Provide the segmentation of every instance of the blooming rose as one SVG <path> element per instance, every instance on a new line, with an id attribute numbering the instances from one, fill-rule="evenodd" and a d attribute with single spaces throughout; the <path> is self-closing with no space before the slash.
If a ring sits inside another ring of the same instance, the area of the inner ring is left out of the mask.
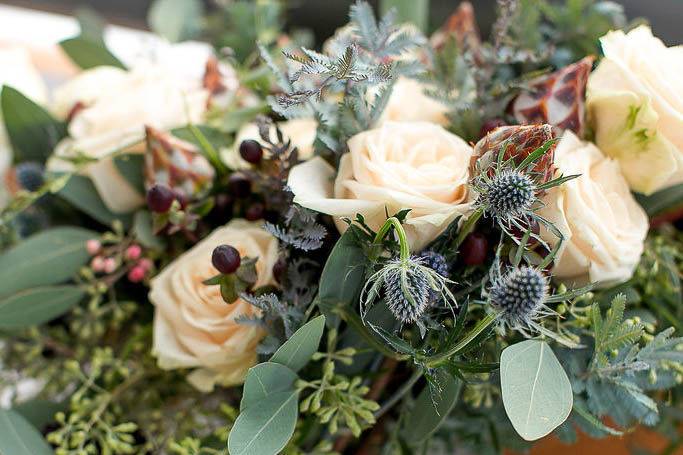
<path id="1" fill-rule="evenodd" d="M 299 159 L 303 161 L 310 159 L 313 155 L 314 151 L 313 145 L 316 137 L 317 123 L 314 119 L 300 118 L 302 119 L 293 119 L 277 124 L 286 139 L 291 140 L 293 146 L 297 147 Z M 255 123 L 245 124 L 238 132 L 233 147 L 221 150 L 221 158 L 228 167 L 232 169 L 243 169 L 247 168 L 251 165 L 241 158 L 239 151 L 239 147 L 242 141 L 250 139 L 256 140 L 262 142 L 259 134 L 258 127 Z M 270 127 L 270 134 L 271 140 L 275 142 L 276 140 L 275 128 Z"/>
<path id="2" fill-rule="evenodd" d="M 345 225 L 338 217 L 355 218 L 356 214 L 361 214 L 372 228 L 378 229 L 385 221 L 387 212 L 392 215 L 403 209 L 411 209 L 405 225 L 410 245 L 418 251 L 440 234 L 457 216 L 466 214 L 471 208 L 468 197 L 469 163 L 473 150 L 465 141 L 436 125 L 424 122 L 388 122 L 375 129 L 357 134 L 348 141 L 349 152 L 341 158 L 336 180 L 334 168 L 320 158 L 314 158 L 291 169 L 288 183 L 295 196 L 294 201 L 307 208 L 335 216 L 341 230 Z"/>
<path id="3" fill-rule="evenodd" d="M 618 161 L 626 179 L 633 190 L 647 194 L 683 181 L 683 83 L 680 75 L 683 70 L 683 53 L 680 47 L 667 48 L 646 26 L 641 26 L 625 34 L 621 31 L 613 31 L 602 37 L 601 42 L 605 57 L 589 79 L 587 101 L 589 117 L 595 131 L 596 143 L 604 153 Z"/>
<path id="4" fill-rule="evenodd" d="M 17 47 L 0 47 L 0 86 L 6 85 L 12 87 L 39 104 L 44 104 L 47 99 L 47 88 L 39 73 L 31 61 L 29 52 L 25 49 Z M 4 177 L 6 172 L 12 164 L 12 148 L 4 126 L 4 122 L 0 111 L 0 207 L 4 206 L 7 198 Z"/>
<path id="5" fill-rule="evenodd" d="M 208 92 L 201 87 L 201 80 L 189 81 L 178 77 L 162 66 L 144 65 L 125 72 L 109 68 L 99 68 L 84 72 L 59 90 L 55 97 L 59 104 L 54 108 L 63 114 L 66 106 L 74 106 L 80 103 L 83 107 L 73 113 L 69 128 L 69 137 L 60 142 L 55 151 L 55 157 L 48 165 L 53 170 L 70 171 L 71 165 L 63 159 L 81 154 L 100 160 L 85 167 L 85 174 L 91 178 L 102 200 L 113 213 L 124 213 L 133 210 L 144 202 L 143 198 L 117 170 L 112 156 L 115 152 L 124 151 L 132 152 L 144 150 L 143 140 L 146 124 L 162 131 L 201 121 L 207 105 Z"/>
<path id="6" fill-rule="evenodd" d="M 256 264 L 258 278 L 255 287 L 274 284 L 272 269 L 278 257 L 278 244 L 276 239 L 256 225 L 242 220 L 235 220 L 215 231 L 166 267 L 151 281 L 150 301 L 155 305 L 153 353 L 158 359 L 159 367 L 167 370 L 179 368 L 196 368 L 187 378 L 198 390 L 209 391 L 217 384 L 227 386 L 241 383 L 250 367 L 254 365 L 257 358 L 256 347 L 264 332 L 257 326 L 236 323 L 237 317 L 254 315 L 256 311 L 253 306 L 240 299 L 231 304 L 224 303 L 218 286 L 207 286 L 202 282 L 218 273 L 211 263 L 212 249 L 222 244 L 229 244 L 236 248 L 243 257 L 259 258 Z"/>
<path id="7" fill-rule="evenodd" d="M 448 119 L 446 115 L 448 111 L 447 106 L 425 93 L 427 86 L 417 80 L 405 77 L 399 77 L 395 83 L 387 105 L 380 118 L 380 122 L 389 121 L 398 121 L 409 122 L 423 121 L 433 123 L 444 126 L 448 124 Z"/>
<path id="8" fill-rule="evenodd" d="M 565 240 L 555 259 L 554 275 L 561 280 L 580 284 L 585 282 L 607 284 L 625 281 L 631 277 L 644 249 L 644 242 L 648 229 L 648 220 L 646 214 L 633 197 L 616 161 L 606 156 L 592 143 L 583 142 L 570 132 L 566 131 L 556 149 L 554 163 L 559 174 L 580 176 L 548 191 L 543 200 L 545 206 L 538 213 L 555 225 L 564 235 Z M 544 229 L 541 236 L 553 246 L 558 240 L 554 234 Z"/>

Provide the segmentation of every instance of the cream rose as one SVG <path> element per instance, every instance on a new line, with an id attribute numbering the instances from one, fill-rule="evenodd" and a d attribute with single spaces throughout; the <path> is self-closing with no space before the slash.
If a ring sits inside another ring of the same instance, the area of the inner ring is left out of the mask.
<path id="1" fill-rule="evenodd" d="M 314 158 L 291 169 L 288 183 L 295 196 L 294 201 L 305 207 L 334 216 L 341 230 L 347 225 L 339 217 L 355 218 L 356 214 L 362 214 L 369 225 L 377 230 L 385 220 L 387 212 L 392 215 L 403 209 L 411 209 L 405 225 L 409 241 L 414 250 L 420 250 L 441 233 L 457 216 L 466 214 L 472 209 L 468 197 L 469 164 L 473 151 L 465 141 L 436 125 L 424 122 L 388 122 L 375 129 L 363 132 L 351 138 L 348 143 L 349 152 L 341 158 L 336 180 L 334 168 L 320 158 Z"/>
<path id="2" fill-rule="evenodd" d="M 124 178 L 118 171 L 113 161 L 113 154 L 123 151 L 132 152 L 142 151 L 146 124 L 162 131 L 201 121 L 206 110 L 209 93 L 201 86 L 201 80 L 189 80 L 178 77 L 164 66 L 152 65 L 143 65 L 126 72 L 112 68 L 98 68 L 82 73 L 57 91 L 55 111 L 63 114 L 79 103 L 83 103 L 83 108 L 74 113 L 69 126 L 69 137 L 58 144 L 53 158 L 48 165 L 49 169 L 57 171 L 69 171 L 73 167 L 64 159 L 80 154 L 100 160 L 85 167 L 84 173 L 91 178 L 106 206 L 114 213 L 126 213 L 141 205 L 145 200 Z"/>
<path id="3" fill-rule="evenodd" d="M 13 47 L 0 47 L 0 86 L 11 86 L 36 103 L 43 104 L 47 101 L 47 88 L 38 71 L 32 63 L 29 52 L 25 48 Z M 4 176 L 11 165 L 13 157 L 11 145 L 5 129 L 1 111 L 0 114 L 0 208 L 6 204 L 8 196 L 5 186 Z"/>
<path id="4" fill-rule="evenodd" d="M 613 31 L 602 37 L 601 42 L 605 57 L 589 78 L 587 96 L 587 107 L 590 121 L 595 131 L 595 141 L 603 152 L 618 161 L 626 179 L 633 190 L 647 194 L 683 181 L 683 78 L 683 50 L 680 46 L 668 48 L 658 39 L 653 36 L 648 26 L 641 26 L 625 34 L 621 31 Z"/>
<path id="5" fill-rule="evenodd" d="M 300 119 L 293 119 L 278 123 L 278 127 L 282 132 L 286 139 L 291 140 L 293 146 L 297 147 L 299 153 L 298 156 L 300 160 L 305 161 L 311 158 L 314 153 L 314 142 L 316 137 L 317 123 L 314 119 L 302 118 Z M 256 123 L 250 123 L 243 126 L 238 132 L 233 147 L 221 150 L 221 158 L 226 165 L 231 169 L 246 169 L 251 165 L 241 158 L 239 151 L 239 146 L 243 140 L 253 139 L 261 142 L 260 135 Z M 271 141 L 276 141 L 276 137 L 275 128 L 270 128 Z"/>
<path id="6" fill-rule="evenodd" d="M 644 242 L 648 229 L 648 219 L 644 211 L 634 199 L 616 161 L 606 156 L 592 143 L 583 142 L 570 132 L 566 130 L 555 151 L 554 163 L 559 174 L 581 176 L 552 189 L 545 195 L 543 201 L 546 205 L 538 213 L 551 222 L 563 233 L 565 240 L 556 257 L 553 274 L 560 280 L 577 284 L 596 283 L 606 285 L 626 281 L 631 277 L 644 249 Z M 541 236 L 552 245 L 556 244 L 557 236 L 543 229 Z"/>
<path id="7" fill-rule="evenodd" d="M 240 299 L 229 305 L 222 300 L 218 286 L 204 286 L 203 281 L 217 274 L 211 262 L 211 255 L 214 248 L 222 244 L 228 244 L 238 249 L 242 257 L 258 257 L 256 265 L 258 277 L 256 287 L 274 283 L 272 269 L 278 257 L 278 244 L 276 239 L 257 225 L 241 220 L 235 220 L 215 231 L 166 267 L 152 280 L 149 298 L 155 307 L 153 353 L 157 357 L 159 367 L 166 370 L 181 368 L 195 368 L 188 376 L 188 381 L 201 391 L 211 391 L 216 384 L 227 386 L 242 383 L 248 369 L 257 361 L 256 347 L 264 333 L 258 326 L 238 324 L 236 318 L 255 314 L 255 307 Z"/>
<path id="8" fill-rule="evenodd" d="M 408 121 L 410 122 L 421 121 L 429 122 L 444 126 L 448 124 L 447 114 L 448 110 L 447 106 L 425 93 L 428 87 L 417 80 L 405 77 L 400 77 L 395 83 L 387 105 L 380 118 L 380 122 L 389 121 Z"/>

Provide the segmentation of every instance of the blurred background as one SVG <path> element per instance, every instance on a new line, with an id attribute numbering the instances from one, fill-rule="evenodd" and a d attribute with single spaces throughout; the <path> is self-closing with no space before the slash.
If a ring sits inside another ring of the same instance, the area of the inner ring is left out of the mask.
<path id="1" fill-rule="evenodd" d="M 13 5 L 70 15 L 78 7 L 87 6 L 102 14 L 108 22 L 142 29 L 146 28 L 146 15 L 152 0 L 0 0 L 0 4 Z M 289 22 L 288 26 L 300 28 L 310 28 L 314 33 L 318 42 L 330 35 L 336 28 L 346 22 L 348 8 L 353 0 L 290 0 L 288 4 L 290 9 L 287 15 Z M 683 0 L 616 0 L 615 3 L 622 4 L 629 18 L 644 17 L 651 23 L 655 34 L 671 45 L 683 43 L 683 28 L 680 23 L 683 16 Z M 429 25 L 433 28 L 441 24 L 460 2 L 459 0 L 432 0 Z M 495 0 L 471 0 L 477 14 L 477 19 L 482 31 L 486 33 L 493 19 Z M 204 0 L 208 9 L 215 7 L 216 3 L 230 0 Z M 376 4 L 377 0 L 369 2 Z"/>

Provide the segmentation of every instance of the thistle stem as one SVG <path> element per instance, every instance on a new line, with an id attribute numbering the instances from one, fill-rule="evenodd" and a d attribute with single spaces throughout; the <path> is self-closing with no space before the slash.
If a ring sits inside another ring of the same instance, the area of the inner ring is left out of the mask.
<path id="1" fill-rule="evenodd" d="M 381 245 L 382 241 L 392 227 L 394 228 L 397 234 L 400 247 L 400 257 L 401 261 L 409 260 L 410 252 L 406 234 L 399 220 L 395 217 L 389 217 L 377 233 L 373 242 L 374 245 Z"/>
<path id="2" fill-rule="evenodd" d="M 482 333 L 497 320 L 498 315 L 494 313 L 489 313 L 481 320 L 477 324 L 473 329 L 469 332 L 457 343 L 447 351 L 424 358 L 424 365 L 429 368 L 433 368 L 442 364 L 451 357 L 459 352 L 466 347 L 478 336 Z"/>
<path id="3" fill-rule="evenodd" d="M 337 314 L 348 324 L 356 330 L 371 347 L 386 357 L 393 358 L 400 361 L 407 360 L 410 356 L 395 353 L 395 352 L 388 348 L 373 335 L 355 312 L 343 307 L 338 307 L 333 310 Z"/>
<path id="4" fill-rule="evenodd" d="M 455 241 L 454 246 L 457 249 L 461 245 L 465 238 L 474 228 L 476 224 L 483 214 L 483 208 L 479 208 L 475 210 L 465 222 L 461 228 Z"/>

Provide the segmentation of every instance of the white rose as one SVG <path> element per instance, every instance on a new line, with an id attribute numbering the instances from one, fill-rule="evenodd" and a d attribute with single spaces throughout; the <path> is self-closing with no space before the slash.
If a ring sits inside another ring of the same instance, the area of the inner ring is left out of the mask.
<path id="1" fill-rule="evenodd" d="M 428 87 L 417 80 L 405 77 L 399 77 L 395 83 L 387 105 L 380 118 L 380 122 L 389 121 L 415 122 L 420 121 L 434 123 L 443 126 L 448 124 L 447 114 L 448 110 L 447 106 L 425 93 Z"/>
<path id="2" fill-rule="evenodd" d="M 82 101 L 86 105 L 76 112 L 69 125 L 69 137 L 58 144 L 53 158 L 48 165 L 49 169 L 57 171 L 70 171 L 73 167 L 64 159 L 79 154 L 100 160 L 85 167 L 84 174 L 91 178 L 106 206 L 114 213 L 126 213 L 141 205 L 145 200 L 124 178 L 118 171 L 113 161 L 113 154 L 120 151 L 137 152 L 144 150 L 143 139 L 147 125 L 163 131 L 201 121 L 206 110 L 209 93 L 201 87 L 201 80 L 188 80 L 178 77 L 162 66 L 144 65 L 123 73 L 117 70 L 99 68 L 84 72 L 58 91 L 56 110 L 63 113 L 67 107 Z M 94 91 L 97 85 L 101 86 L 99 92 Z"/>
<path id="3" fill-rule="evenodd" d="M 601 42 L 605 57 L 589 78 L 587 100 L 589 119 L 595 131 L 595 141 L 602 151 L 619 162 L 626 179 L 633 190 L 647 194 L 683 181 L 683 78 L 683 50 L 679 47 L 668 48 L 658 39 L 654 37 L 648 26 L 641 26 L 625 34 L 621 31 L 613 31 L 602 37 Z"/>
<path id="4" fill-rule="evenodd" d="M 377 229 L 385 222 L 387 212 L 392 215 L 403 209 L 411 209 L 405 225 L 411 248 L 420 250 L 439 235 L 457 216 L 469 213 L 471 206 L 468 196 L 469 165 L 473 150 L 465 141 L 436 125 L 423 122 L 388 122 L 375 129 L 360 133 L 348 140 L 349 152 L 341 158 L 335 181 L 335 169 L 321 158 L 314 158 L 291 169 L 288 183 L 295 196 L 294 201 L 305 207 L 334 216 L 341 230 L 347 225 L 338 219 L 343 217 L 354 218 L 360 213 L 372 228 Z"/>
<path id="5" fill-rule="evenodd" d="M 15 47 L 0 47 L 0 86 L 11 86 L 36 103 L 43 104 L 47 101 L 47 88 L 37 69 L 32 63 L 29 52 L 25 48 Z M 6 204 L 7 198 L 4 176 L 11 165 L 13 157 L 11 145 L 5 129 L 1 111 L 0 112 L 0 208 Z"/>
<path id="6" fill-rule="evenodd" d="M 299 160 L 305 161 L 311 158 L 314 153 L 314 142 L 316 137 L 317 123 L 314 119 L 300 118 L 302 119 L 293 119 L 278 123 L 278 127 L 286 138 L 291 140 L 293 146 L 297 147 Z M 239 152 L 239 147 L 242 141 L 250 139 L 262 142 L 256 123 L 250 123 L 245 125 L 238 131 L 233 147 L 221 150 L 221 158 L 226 165 L 231 169 L 245 169 L 250 167 L 249 163 L 242 159 Z M 273 142 L 277 142 L 275 128 L 270 127 L 270 137 Z"/>
<path id="7" fill-rule="evenodd" d="M 626 281 L 631 277 L 644 249 L 644 242 L 648 229 L 648 218 L 643 210 L 634 199 L 616 161 L 606 156 L 592 143 L 583 142 L 567 130 L 555 150 L 554 164 L 559 174 L 580 176 L 548 191 L 542 200 L 546 205 L 538 213 L 554 224 L 564 235 L 565 240 L 556 257 L 553 273 L 560 280 L 580 284 L 589 283 L 611 284 Z M 558 241 L 555 235 L 543 228 L 541 236 L 553 246 Z"/>
<path id="8" fill-rule="evenodd" d="M 257 225 L 241 220 L 235 220 L 215 231 L 166 267 L 152 280 L 149 298 L 155 307 L 153 353 L 157 357 L 159 367 L 166 370 L 181 368 L 195 368 L 187 379 L 201 391 L 211 391 L 216 384 L 227 386 L 241 383 L 250 367 L 257 362 L 256 346 L 263 337 L 263 330 L 255 325 L 237 324 L 236 317 L 254 315 L 257 310 L 251 305 L 240 299 L 231 304 L 224 303 L 218 286 L 206 286 L 202 282 L 218 273 L 211 263 L 212 249 L 222 244 L 228 244 L 236 248 L 243 257 L 259 258 L 256 264 L 258 278 L 255 287 L 274 284 L 272 269 L 278 257 L 278 241 Z"/>

